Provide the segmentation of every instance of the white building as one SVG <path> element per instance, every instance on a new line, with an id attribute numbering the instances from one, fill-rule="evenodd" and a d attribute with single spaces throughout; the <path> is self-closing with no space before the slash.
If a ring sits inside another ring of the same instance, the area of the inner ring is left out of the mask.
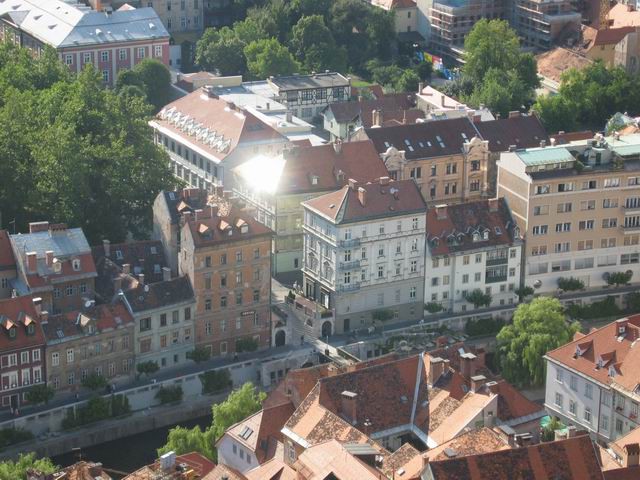
<path id="1" fill-rule="evenodd" d="M 507 203 L 504 199 L 491 199 L 452 205 L 437 206 L 428 211 L 426 219 L 427 238 L 425 280 L 425 302 L 440 304 L 445 311 L 464 311 L 473 309 L 473 305 L 466 300 L 467 295 L 478 289 L 483 293 L 491 295 L 491 306 L 504 305 L 517 303 L 518 296 L 515 292 L 520 286 L 522 249 L 519 228 L 512 218 Z"/>
<path id="2" fill-rule="evenodd" d="M 383 177 L 374 183 L 359 184 L 351 179 L 348 185 L 337 191 L 304 202 L 304 243 L 303 266 L 305 294 L 333 313 L 333 317 L 323 319 L 322 334 L 341 333 L 370 325 L 373 321 L 414 320 L 423 318 L 425 216 L 426 205 L 417 186 L 412 180 L 390 181 L 388 177 Z"/>
<path id="3" fill-rule="evenodd" d="M 639 426 L 638 413 L 640 401 L 640 373 L 638 369 L 640 362 L 640 314 L 618 320 L 585 335 L 577 333 L 573 341 L 548 353 L 545 357 L 547 368 L 545 406 L 550 414 L 559 418 L 563 423 L 576 426 L 588 430 L 593 437 L 602 443 L 607 443 L 621 437 Z"/>

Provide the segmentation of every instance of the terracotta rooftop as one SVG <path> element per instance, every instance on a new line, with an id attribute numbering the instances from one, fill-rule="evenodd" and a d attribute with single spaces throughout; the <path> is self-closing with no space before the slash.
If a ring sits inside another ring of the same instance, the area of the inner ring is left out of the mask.
<path id="1" fill-rule="evenodd" d="M 135 313 L 158 308 L 181 304 L 187 302 L 194 302 L 194 294 L 188 278 L 184 276 L 165 281 L 163 281 L 152 284 L 139 285 L 135 288 L 124 292 L 125 297 L 133 312 Z"/>
<path id="2" fill-rule="evenodd" d="M 512 246 L 516 240 L 517 226 L 513 220 L 507 203 L 504 198 L 498 198 L 430 208 L 427 212 L 426 223 L 428 246 L 432 256 L 448 255 L 489 246 Z"/>
<path id="3" fill-rule="evenodd" d="M 609 9 L 609 15 L 608 17 L 614 28 L 629 26 L 633 26 L 635 27 L 640 26 L 640 12 L 636 10 L 633 6 L 620 3 L 618 3 Z"/>
<path id="4" fill-rule="evenodd" d="M 0 300 L 0 338 L 0 351 L 7 353 L 12 351 L 44 345 L 45 339 L 41 324 L 41 320 L 33 300 L 33 296 L 27 295 L 8 299 Z M 10 332 L 15 329 L 15 338 L 10 338 Z M 31 327 L 32 333 L 28 334 Z"/>
<path id="5" fill-rule="evenodd" d="M 373 480 L 386 480 L 385 476 L 378 471 L 375 467 L 366 463 L 350 451 L 350 446 L 333 439 L 305 450 L 300 456 L 294 465 L 294 469 L 298 472 L 299 478 L 330 480 L 334 479 Z"/>
<path id="6" fill-rule="evenodd" d="M 297 473 L 292 467 L 283 461 L 283 458 L 273 458 L 256 468 L 245 473 L 248 480 L 299 480 Z"/>
<path id="7" fill-rule="evenodd" d="M 630 466 L 632 467 L 627 467 L 615 469 L 607 470 L 603 472 L 604 480 L 637 480 L 640 476 L 640 466 Z"/>
<path id="8" fill-rule="evenodd" d="M 464 143 L 479 135 L 471 121 L 467 117 L 389 127 L 375 128 L 369 128 L 365 130 L 366 134 L 374 143 L 378 153 L 384 153 L 392 146 L 401 151 L 405 151 L 405 156 L 408 160 L 432 158 L 444 156 L 461 154 Z"/>
<path id="9" fill-rule="evenodd" d="M 215 94 L 210 95 L 203 89 L 199 89 L 165 106 L 151 123 L 171 133 L 185 138 L 194 146 L 220 161 L 224 160 L 239 145 L 266 143 L 282 143 L 288 140 L 270 126 L 260 120 L 248 111 L 244 110 L 232 103 L 221 99 Z"/>
<path id="10" fill-rule="evenodd" d="M 637 367 L 640 363 L 640 342 L 635 342 L 640 336 L 640 314 L 618 320 L 589 333 L 547 353 L 546 358 L 578 372 L 604 385 L 615 383 L 629 390 L 633 391 L 640 386 L 640 373 Z"/>
<path id="11" fill-rule="evenodd" d="M 426 205 L 418 187 L 413 180 L 390 181 L 388 177 L 382 177 L 376 182 L 361 184 L 356 182 L 346 186 L 340 190 L 314 198 L 302 203 L 305 207 L 320 214 L 338 224 L 393 217 L 401 215 L 422 214 L 426 211 Z"/>
<path id="12" fill-rule="evenodd" d="M 370 98 L 374 99 L 383 97 L 385 94 L 381 85 L 373 84 L 368 86 L 358 87 L 351 86 L 351 95 L 353 99 L 357 99 L 360 95 L 365 98 Z"/>
<path id="13" fill-rule="evenodd" d="M 114 304 L 106 304 L 95 306 L 79 311 L 73 311 L 58 315 L 51 315 L 42 327 L 48 343 L 62 343 L 66 341 L 80 338 L 87 335 L 92 335 L 112 331 L 117 329 L 130 327 L 134 325 L 133 318 L 123 303 L 116 303 Z M 90 324 L 93 328 L 91 331 L 87 328 Z"/>
<path id="14" fill-rule="evenodd" d="M 594 62 L 581 54 L 565 48 L 559 47 L 542 53 L 536 56 L 538 73 L 542 76 L 550 79 L 556 82 L 560 82 L 562 74 L 570 68 L 574 68 L 580 70 Z"/>
<path id="15" fill-rule="evenodd" d="M 123 480 L 181 480 L 187 478 L 194 480 L 214 478 L 217 477 L 209 477 L 216 467 L 214 463 L 199 453 L 192 452 L 187 454 L 177 455 L 175 458 L 175 466 L 163 470 L 159 460 L 150 465 L 144 467 L 123 478 Z M 184 474 L 191 471 L 190 476 Z M 233 476 L 228 479 L 232 480 Z"/>
<path id="16" fill-rule="evenodd" d="M 331 104 L 325 108 L 324 112 L 331 112 L 337 122 L 342 123 L 355 121 L 359 117 L 362 124 L 366 129 L 374 125 L 373 111 L 380 112 L 380 117 L 383 122 L 392 119 L 402 121 L 404 117 L 404 112 L 411 111 L 415 111 L 415 115 L 411 117 L 413 124 L 417 118 L 424 118 L 424 112 L 415 108 L 415 101 L 414 94 L 410 93 L 397 93 L 393 94 L 388 94 L 376 99 L 365 99 L 356 101 L 340 102 Z"/>
<path id="17" fill-rule="evenodd" d="M 481 138 L 489 142 L 489 150 L 492 152 L 503 152 L 508 151 L 510 146 L 514 145 L 518 148 L 528 148 L 539 147 L 541 141 L 549 141 L 546 131 L 535 114 L 529 115 L 516 114 L 518 115 L 507 118 L 473 123 L 480 134 Z"/>
<path id="18" fill-rule="evenodd" d="M 234 469 L 228 466 L 222 464 L 218 464 L 211 472 L 204 476 L 202 480 L 247 480 L 246 476 Z M 123 480 L 129 480 L 128 478 Z"/>
<path id="19" fill-rule="evenodd" d="M 311 146 L 300 146 L 287 150 L 279 157 L 258 156 L 234 168 L 234 174 L 253 189 L 272 194 L 290 194 L 310 192 L 320 192 L 338 189 L 347 183 L 348 179 L 352 178 L 362 182 L 388 175 L 388 171 L 384 163 L 377 153 L 371 140 Z"/>
<path id="20" fill-rule="evenodd" d="M 609 28 L 597 30 L 591 49 L 597 46 L 608 45 L 616 45 L 625 38 L 628 34 L 636 31 L 636 28 L 632 26 L 628 26 L 624 27 L 619 27 Z"/>
<path id="21" fill-rule="evenodd" d="M 102 467 L 103 464 L 83 461 L 78 462 L 65 468 L 60 472 L 53 474 L 53 480 L 94 480 L 98 478 L 102 480 L 112 480 L 112 478 Z"/>
<path id="22" fill-rule="evenodd" d="M 5 270 L 15 270 L 16 264 L 9 238 L 8 230 L 0 230 L 0 271 Z"/>
<path id="23" fill-rule="evenodd" d="M 588 435 L 583 435 L 564 440 L 525 447 L 457 458 L 430 462 L 429 466 L 433 480 L 507 480 L 520 479 L 543 480 L 602 480 L 603 476 L 598 463 L 593 444 Z"/>
<path id="24" fill-rule="evenodd" d="M 551 139 L 555 139 L 557 145 L 561 145 L 576 141 L 587 140 L 593 139 L 595 135 L 594 131 L 588 130 L 583 131 L 571 132 L 564 132 L 562 131 L 555 134 L 551 134 L 550 137 Z"/>
<path id="25" fill-rule="evenodd" d="M 510 447 L 500 435 L 490 428 L 483 427 L 477 430 L 471 430 L 462 434 L 427 451 L 422 455 L 431 461 L 445 460 L 456 457 L 457 458 L 509 449 Z"/>
<path id="26" fill-rule="evenodd" d="M 228 216 L 210 215 L 205 214 L 207 211 L 200 216 L 189 219 L 186 223 L 187 227 L 183 228 L 183 235 L 186 228 L 191 237 L 196 248 L 247 240 L 259 237 L 269 237 L 273 236 L 273 231 L 256 220 L 248 213 L 248 212 L 233 209 Z"/>

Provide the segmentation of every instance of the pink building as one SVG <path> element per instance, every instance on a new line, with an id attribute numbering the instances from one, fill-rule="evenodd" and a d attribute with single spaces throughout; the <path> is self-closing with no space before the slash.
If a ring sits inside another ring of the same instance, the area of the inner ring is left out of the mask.
<path id="1" fill-rule="evenodd" d="M 109 12 L 98 12 L 82 4 L 59 0 L 4 0 L 0 5 L 0 40 L 8 40 L 27 48 L 38 54 L 48 45 L 56 49 L 62 61 L 74 72 L 79 72 L 88 64 L 92 64 L 102 75 L 106 85 L 113 85 L 119 71 L 131 68 L 145 58 L 155 58 L 169 66 L 169 40 L 170 36 L 153 8 L 128 9 Z"/>

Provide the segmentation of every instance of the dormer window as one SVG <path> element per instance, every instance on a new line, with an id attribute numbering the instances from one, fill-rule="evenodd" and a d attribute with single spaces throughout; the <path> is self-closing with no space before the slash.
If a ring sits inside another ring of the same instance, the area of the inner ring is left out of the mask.
<path id="1" fill-rule="evenodd" d="M 9 336 L 11 339 L 15 339 L 17 335 L 17 330 L 15 326 L 9 329 Z"/>
<path id="2" fill-rule="evenodd" d="M 118 260 L 122 260 L 123 259 L 123 255 L 122 250 L 117 249 L 115 252 L 117 261 Z"/>
<path id="3" fill-rule="evenodd" d="M 439 244 L 439 239 L 437 238 L 433 238 L 431 241 L 431 243 L 433 247 L 437 247 Z"/>
<path id="4" fill-rule="evenodd" d="M 27 327 L 27 333 L 30 337 L 31 336 L 35 334 L 35 328 L 34 324 L 29 324 Z"/>
<path id="5" fill-rule="evenodd" d="M 81 259 L 76 259 L 78 258 L 72 260 L 72 267 L 74 271 L 80 271 L 80 265 L 81 267 L 80 260 Z"/>
<path id="6" fill-rule="evenodd" d="M 480 237 L 479 233 L 475 232 L 473 235 L 473 241 L 476 242 L 480 241 Z"/>
<path id="7" fill-rule="evenodd" d="M 486 230 L 483 233 L 483 240 L 488 240 L 489 238 L 489 232 L 490 231 Z"/>
<path id="8" fill-rule="evenodd" d="M 612 378 L 615 377 L 616 373 L 615 368 L 612 366 L 610 366 L 608 370 L 608 376 Z"/>

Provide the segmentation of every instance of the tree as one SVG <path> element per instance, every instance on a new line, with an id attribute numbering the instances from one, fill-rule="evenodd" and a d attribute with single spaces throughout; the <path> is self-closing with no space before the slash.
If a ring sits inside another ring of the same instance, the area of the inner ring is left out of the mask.
<path id="1" fill-rule="evenodd" d="M 201 346 L 196 346 L 194 349 L 186 354 L 187 358 L 192 360 L 197 363 L 203 362 L 209 360 L 211 356 L 211 352 L 208 348 Z"/>
<path id="2" fill-rule="evenodd" d="M 170 101 L 171 85 L 171 76 L 169 71 L 166 66 L 156 59 L 146 58 L 139 63 L 134 67 L 133 71 L 141 81 L 144 86 L 148 102 L 155 107 L 156 110 L 159 110 Z"/>
<path id="3" fill-rule="evenodd" d="M 211 370 L 199 375 L 202 385 L 202 394 L 209 394 L 218 393 L 232 386 L 231 376 L 228 369 L 221 369 L 219 370 Z"/>
<path id="4" fill-rule="evenodd" d="M 624 272 L 616 272 L 612 273 L 608 276 L 607 283 L 610 285 L 615 285 L 617 288 L 621 285 L 627 285 L 630 281 L 634 272 L 630 271 Z"/>
<path id="5" fill-rule="evenodd" d="M 566 291 L 571 291 L 582 290 L 585 286 L 583 281 L 574 277 L 560 277 L 558 280 L 558 285 L 559 289 Z"/>
<path id="6" fill-rule="evenodd" d="M 399 67 L 394 65 L 388 66 L 377 66 L 373 67 L 370 71 L 373 82 L 386 87 L 393 86 L 398 78 L 403 74 L 403 70 Z"/>
<path id="7" fill-rule="evenodd" d="M 148 361 L 146 362 L 142 362 L 137 364 L 136 368 L 139 374 L 142 375 L 147 374 L 145 375 L 150 375 L 158 371 L 159 367 L 157 363 L 153 361 Z"/>
<path id="8" fill-rule="evenodd" d="M 520 304 L 517 308 L 513 318 L 513 323 L 503 327 L 497 336 L 497 353 L 502 373 L 507 380 L 518 385 L 540 385 L 544 383 L 545 377 L 545 366 L 543 357 L 547 352 L 560 346 L 572 340 L 574 334 L 579 330 L 580 326 L 577 321 L 569 324 L 566 320 L 562 306 L 558 299 L 547 297 L 540 297 L 535 299 L 530 303 Z"/>
<path id="9" fill-rule="evenodd" d="M 26 398 L 28 402 L 35 404 L 42 404 L 40 403 L 48 404 L 55 394 L 55 390 L 50 386 L 38 385 L 31 388 L 26 394 Z"/>
<path id="10" fill-rule="evenodd" d="M 227 428 L 260 410 L 263 401 L 266 397 L 265 392 L 259 392 L 251 383 L 247 382 L 240 388 L 233 391 L 223 403 L 212 405 L 213 420 L 211 426 L 204 430 L 197 426 L 190 430 L 180 427 L 176 427 L 170 430 L 166 444 L 157 450 L 158 456 L 173 450 L 178 455 L 194 451 L 200 453 L 210 459 L 215 461 L 217 456 L 214 445 L 217 440 L 222 436 Z"/>
<path id="11" fill-rule="evenodd" d="M 545 442 L 549 442 L 555 440 L 555 431 L 564 428 L 564 426 L 557 417 L 553 417 L 542 429 L 541 441 Z"/>
<path id="12" fill-rule="evenodd" d="M 519 296 L 519 301 L 522 302 L 522 301 L 525 297 L 530 296 L 534 294 L 534 290 L 532 287 L 528 286 L 523 286 L 514 291 Z"/>
<path id="13" fill-rule="evenodd" d="M 491 305 L 492 297 L 489 293 L 485 293 L 480 289 L 474 289 L 473 291 L 465 295 L 465 300 L 468 302 L 473 304 L 475 309 L 482 307 L 488 307 Z"/>
<path id="14" fill-rule="evenodd" d="M 418 88 L 418 85 L 421 79 L 416 72 L 410 69 L 406 69 L 400 76 L 397 80 L 395 84 L 395 88 L 396 92 L 416 92 Z"/>
<path id="15" fill-rule="evenodd" d="M 258 341 L 251 337 L 247 337 L 245 338 L 237 339 L 235 343 L 235 350 L 237 353 L 248 352 L 252 352 L 258 349 L 259 345 Z"/>
<path id="16" fill-rule="evenodd" d="M 346 69 L 346 52 L 341 48 L 337 46 L 332 34 L 321 15 L 303 16 L 296 24 L 292 30 L 291 46 L 298 60 L 302 62 L 308 71 L 323 71 L 327 69 L 331 70 L 340 71 Z"/>
<path id="17" fill-rule="evenodd" d="M 95 391 L 105 389 L 108 383 L 105 377 L 96 373 L 92 373 L 86 377 L 82 381 L 82 386 L 90 390 Z"/>
<path id="18" fill-rule="evenodd" d="M 36 470 L 46 475 L 51 474 L 57 471 L 59 467 L 52 463 L 51 459 L 45 458 L 36 459 L 35 453 L 28 453 L 26 454 L 20 454 L 20 455 L 17 461 L 8 460 L 6 461 L 0 462 L 0 480 L 8 480 L 27 479 L 27 470 Z"/>
<path id="19" fill-rule="evenodd" d="M 640 292 L 636 291 L 628 295 L 626 299 L 626 303 L 627 311 L 631 313 L 640 313 Z"/>
<path id="20" fill-rule="evenodd" d="M 429 302 L 425 304 L 425 310 L 430 313 L 437 313 L 442 311 L 443 310 L 443 306 L 439 303 L 435 302 Z"/>
<path id="21" fill-rule="evenodd" d="M 433 65 L 431 61 L 426 60 L 421 62 L 414 66 L 414 70 L 418 76 L 422 81 L 430 80 L 433 72 Z"/>
<path id="22" fill-rule="evenodd" d="M 181 386 L 177 385 L 167 387 L 163 386 L 156 392 L 155 398 L 159 400 L 161 404 L 174 403 L 181 402 L 183 395 L 183 390 Z"/>
<path id="23" fill-rule="evenodd" d="M 257 79 L 264 79 L 270 76 L 285 75 L 290 75 L 301 70 L 301 66 L 294 58 L 287 48 L 282 45 L 274 38 L 255 41 L 246 46 L 244 51 L 247 61 L 247 66 L 251 76 Z"/>
<path id="24" fill-rule="evenodd" d="M 575 114 L 570 103 L 562 96 L 557 95 L 540 95 L 537 99 L 532 108 L 536 113 L 548 132 L 571 131 L 576 129 L 576 121 Z"/>
<path id="25" fill-rule="evenodd" d="M 244 56 L 241 53 L 246 45 L 238 38 L 233 30 L 228 27 L 224 27 L 218 30 L 211 28 L 206 29 L 196 45 L 196 63 L 206 70 L 211 71 L 216 71 L 223 75 L 232 75 L 243 74 L 246 68 Z"/>
<path id="26" fill-rule="evenodd" d="M 378 309 L 380 310 L 375 310 L 372 314 L 372 318 L 374 321 L 385 322 L 392 319 L 394 315 L 393 311 L 389 309 Z"/>

